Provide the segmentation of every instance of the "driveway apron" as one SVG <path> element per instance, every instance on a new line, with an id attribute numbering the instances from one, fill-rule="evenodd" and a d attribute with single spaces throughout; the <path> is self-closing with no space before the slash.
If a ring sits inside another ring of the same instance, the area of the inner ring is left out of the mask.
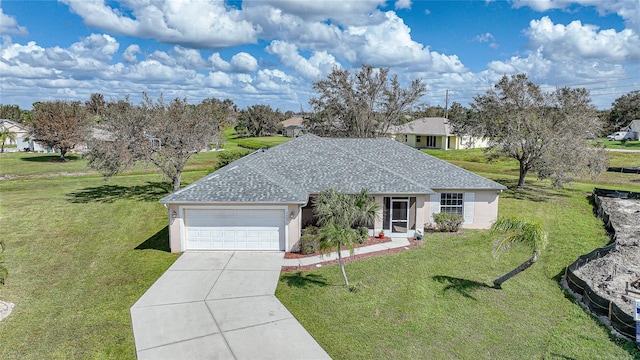
<path id="1" fill-rule="evenodd" d="M 283 252 L 186 252 L 155 282 L 130 310 L 138 359 L 302 359 L 331 359 L 328 355 L 274 295 L 283 262 Z"/>

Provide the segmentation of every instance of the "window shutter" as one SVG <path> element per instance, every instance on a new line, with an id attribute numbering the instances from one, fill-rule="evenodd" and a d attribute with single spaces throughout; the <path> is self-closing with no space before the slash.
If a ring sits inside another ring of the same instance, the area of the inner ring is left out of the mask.
<path id="1" fill-rule="evenodd" d="M 473 222 L 474 216 L 475 194 L 476 193 L 464 193 L 464 202 L 463 206 L 464 218 L 464 224 L 472 224 Z"/>
<path id="2" fill-rule="evenodd" d="M 433 214 L 441 213 L 440 212 L 440 193 L 430 194 L 430 210 L 429 219 L 430 223 L 434 224 Z"/>

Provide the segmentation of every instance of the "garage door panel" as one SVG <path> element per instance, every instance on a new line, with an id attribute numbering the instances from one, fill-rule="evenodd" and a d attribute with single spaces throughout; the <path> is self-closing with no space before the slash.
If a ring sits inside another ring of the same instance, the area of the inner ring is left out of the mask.
<path id="1" fill-rule="evenodd" d="M 185 211 L 186 241 L 186 249 L 197 249 L 201 250 L 208 249 L 230 249 L 237 250 L 242 249 L 265 250 L 284 250 L 284 211 L 279 209 L 188 209 Z"/>

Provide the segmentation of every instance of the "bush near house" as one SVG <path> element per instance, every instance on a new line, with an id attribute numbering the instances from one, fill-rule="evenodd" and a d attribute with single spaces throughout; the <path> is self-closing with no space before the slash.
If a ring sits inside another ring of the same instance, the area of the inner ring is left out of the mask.
<path id="1" fill-rule="evenodd" d="M 458 214 L 444 213 L 433 214 L 434 221 L 437 225 L 437 229 L 442 232 L 457 232 L 464 221 L 462 216 Z"/>
<path id="2" fill-rule="evenodd" d="M 319 232 L 319 228 L 313 226 L 309 226 L 303 230 L 304 232 L 300 239 L 300 253 L 307 255 L 312 254 L 318 251 L 319 244 L 320 240 Z"/>

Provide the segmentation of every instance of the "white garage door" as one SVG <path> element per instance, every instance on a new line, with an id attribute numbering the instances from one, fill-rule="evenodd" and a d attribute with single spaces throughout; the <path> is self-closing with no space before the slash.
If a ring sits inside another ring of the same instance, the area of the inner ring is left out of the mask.
<path id="1" fill-rule="evenodd" d="M 186 243 L 186 250 L 236 250 L 240 249 L 251 250 L 284 250 L 284 211 L 280 209 L 187 209 L 185 213 Z"/>

